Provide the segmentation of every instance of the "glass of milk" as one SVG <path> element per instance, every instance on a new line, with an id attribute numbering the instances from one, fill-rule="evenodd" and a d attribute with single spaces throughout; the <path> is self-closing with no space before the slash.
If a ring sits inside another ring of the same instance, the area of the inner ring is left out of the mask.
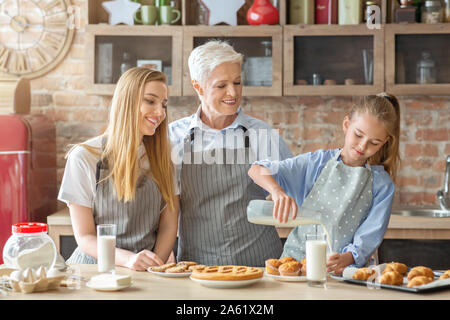
<path id="1" fill-rule="evenodd" d="M 326 278 L 327 274 L 326 272 L 327 250 L 327 243 L 326 234 L 306 234 L 306 272 L 307 282 L 309 286 L 322 287 L 326 287 Z"/>
<path id="2" fill-rule="evenodd" d="M 109 272 L 114 273 L 115 269 L 115 252 L 116 238 L 117 226 L 114 224 L 101 224 L 97 226 L 97 252 L 98 260 L 97 258 L 98 266 L 98 272 L 103 273 L 107 273 Z"/>

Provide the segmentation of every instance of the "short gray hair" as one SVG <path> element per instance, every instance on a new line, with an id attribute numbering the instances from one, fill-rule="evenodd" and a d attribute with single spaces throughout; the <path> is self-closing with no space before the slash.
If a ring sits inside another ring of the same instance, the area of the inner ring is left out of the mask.
<path id="1" fill-rule="evenodd" d="M 223 63 L 227 62 L 238 63 L 242 66 L 243 58 L 243 54 L 237 53 L 231 45 L 224 41 L 217 40 L 213 40 L 195 48 L 191 53 L 188 59 L 188 63 L 191 80 L 195 80 L 202 84 L 207 79 L 214 68 Z"/>

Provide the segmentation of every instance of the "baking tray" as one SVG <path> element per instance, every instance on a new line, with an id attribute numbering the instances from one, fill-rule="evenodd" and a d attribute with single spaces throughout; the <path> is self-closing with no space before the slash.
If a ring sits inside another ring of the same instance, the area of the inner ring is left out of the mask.
<path id="1" fill-rule="evenodd" d="M 338 280 L 343 281 L 354 284 L 361 285 L 365 286 L 372 289 L 377 288 L 383 288 L 413 293 L 424 293 L 443 290 L 450 289 L 450 279 L 438 280 L 439 277 L 443 272 L 434 271 L 435 277 L 435 281 L 421 286 L 410 288 L 407 287 L 407 281 L 405 276 L 403 285 L 395 285 L 381 284 L 374 281 L 370 281 L 356 280 L 351 278 L 347 278 L 342 276 L 330 275 L 331 278 Z"/>

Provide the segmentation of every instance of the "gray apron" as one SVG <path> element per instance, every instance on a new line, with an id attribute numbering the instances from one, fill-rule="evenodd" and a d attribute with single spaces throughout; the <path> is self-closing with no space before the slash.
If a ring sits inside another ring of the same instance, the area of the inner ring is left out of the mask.
<path id="1" fill-rule="evenodd" d="M 279 257 L 282 251 L 282 243 L 275 228 L 271 226 L 263 226 L 250 223 L 247 219 L 246 210 L 249 201 L 255 199 L 265 199 L 265 192 L 251 180 L 247 173 L 250 167 L 251 151 L 248 134 L 244 134 L 244 148 L 232 149 L 216 149 L 198 152 L 193 152 L 194 132 L 193 128 L 184 141 L 184 149 L 183 162 L 181 170 L 181 194 L 180 201 L 181 213 L 179 223 L 179 238 L 177 256 L 177 260 L 189 260 L 208 265 L 233 265 L 264 266 L 266 259 Z M 222 163 L 206 163 L 202 159 L 214 157 L 217 153 L 224 156 Z"/>
<path id="2" fill-rule="evenodd" d="M 348 166 L 337 160 L 341 152 L 337 152 L 336 156 L 328 161 L 319 176 L 310 192 L 299 209 L 299 216 L 318 218 L 325 226 L 329 233 L 331 245 L 331 251 L 340 253 L 343 248 L 352 242 L 353 236 L 358 228 L 368 215 L 372 204 L 372 173 L 370 168 Z M 314 234 L 318 229 L 323 232 L 322 228 L 315 225 L 303 225 L 294 228 L 289 235 L 284 247 L 283 256 L 291 256 L 300 261 L 305 257 L 305 246 L 306 234 L 310 233 Z"/>
<path id="3" fill-rule="evenodd" d="M 117 224 L 116 247 L 131 251 L 137 253 L 145 249 L 152 251 L 156 241 L 156 234 L 159 222 L 160 214 L 165 205 L 164 201 L 157 185 L 152 178 L 142 174 L 138 179 L 135 197 L 133 200 L 126 203 L 122 201 L 118 201 L 111 178 L 105 181 L 99 182 L 108 175 L 107 165 L 100 161 L 97 163 L 96 174 L 97 192 L 94 201 L 94 206 L 93 210 L 95 226 L 99 224 Z M 67 261 L 70 264 L 96 264 L 97 260 L 81 251 L 80 247 L 77 247 Z"/>

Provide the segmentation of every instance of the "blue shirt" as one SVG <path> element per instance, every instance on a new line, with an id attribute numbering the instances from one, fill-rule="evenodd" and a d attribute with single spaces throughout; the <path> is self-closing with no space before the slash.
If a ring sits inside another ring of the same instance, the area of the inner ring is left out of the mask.
<path id="1" fill-rule="evenodd" d="M 373 177 L 372 192 L 373 198 L 370 210 L 366 218 L 355 232 L 352 242 L 343 248 L 342 252 L 351 252 L 355 262 L 355 266 L 361 267 L 365 264 L 381 243 L 383 239 L 389 222 L 395 188 L 393 181 L 385 170 L 383 166 L 376 165 L 372 165 L 371 169 Z M 295 199 L 296 203 L 300 207 L 312 188 L 314 184 L 327 162 L 334 157 L 341 150 L 336 149 L 332 150 L 320 150 L 310 153 L 301 154 L 295 157 L 280 161 L 262 160 L 264 161 L 256 161 L 255 164 L 261 165 L 269 169 L 275 179 L 289 196 Z M 342 161 L 339 156 L 338 161 Z"/>

